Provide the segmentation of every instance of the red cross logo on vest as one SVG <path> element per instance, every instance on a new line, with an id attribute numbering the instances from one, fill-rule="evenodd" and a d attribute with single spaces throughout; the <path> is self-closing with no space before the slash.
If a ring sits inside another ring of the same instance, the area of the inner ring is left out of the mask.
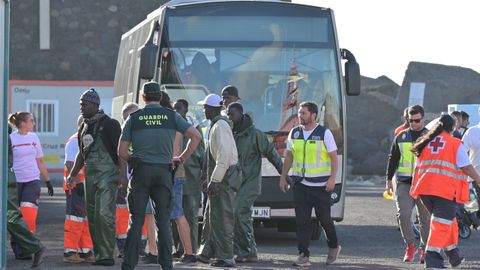
<path id="1" fill-rule="evenodd" d="M 431 150 L 433 154 L 438 154 L 440 150 L 442 150 L 444 147 L 446 142 L 443 140 L 442 136 L 438 136 L 428 144 L 428 146 Z"/>

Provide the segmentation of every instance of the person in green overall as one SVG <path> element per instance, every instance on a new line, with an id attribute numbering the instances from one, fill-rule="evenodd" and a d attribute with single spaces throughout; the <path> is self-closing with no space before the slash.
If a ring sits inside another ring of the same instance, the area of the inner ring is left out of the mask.
<path id="1" fill-rule="evenodd" d="M 128 205 L 131 216 L 130 228 L 127 234 L 125 254 L 122 266 L 123 270 L 134 269 L 138 261 L 138 247 L 140 243 L 142 226 L 144 221 L 147 202 L 149 197 L 153 202 L 158 238 L 157 242 L 158 254 L 158 262 L 163 270 L 173 269 L 172 256 L 172 237 L 170 221 L 170 215 L 172 204 L 172 195 L 174 167 L 187 160 L 196 148 L 201 139 L 201 134 L 178 114 L 172 110 L 165 108 L 160 105 L 161 96 L 160 87 L 157 82 L 147 82 L 142 87 L 142 97 L 146 105 L 143 109 L 133 113 L 129 116 L 124 124 L 118 149 L 118 153 L 121 158 L 129 163 L 129 167 L 132 171 L 132 178 L 129 183 L 128 196 Z M 176 131 L 191 139 L 185 150 L 179 156 L 173 157 L 173 147 Z M 128 151 L 131 145 L 133 150 L 132 154 Z"/>
<path id="2" fill-rule="evenodd" d="M 249 115 L 243 113 L 243 107 L 240 103 L 234 102 L 229 105 L 227 109 L 228 118 L 233 122 L 233 133 L 238 152 L 239 163 L 242 169 L 243 179 L 240 189 L 236 196 L 235 205 L 234 249 L 235 259 L 236 263 L 249 263 L 258 261 L 256 244 L 254 235 L 252 214 L 254 201 L 261 194 L 262 180 L 262 157 L 266 157 L 274 166 L 277 172 L 281 175 L 283 164 L 282 160 L 265 133 L 255 128 Z"/>
<path id="3" fill-rule="evenodd" d="M 74 178 L 83 166 L 85 166 L 85 179 L 86 209 L 90 232 L 94 248 L 95 260 L 94 265 L 98 265 L 109 266 L 114 265 L 113 255 L 115 243 L 115 205 L 117 193 L 117 188 L 120 182 L 119 169 L 119 161 L 116 150 L 118 147 L 118 142 L 121 132 L 121 128 L 118 121 L 111 118 L 99 109 L 100 103 L 100 98 L 97 92 L 93 88 L 84 92 L 80 99 L 80 110 L 84 120 L 78 131 L 79 145 L 80 150 L 77 156 L 73 167 L 67 179 L 67 186 L 73 185 Z"/>
<path id="4" fill-rule="evenodd" d="M 31 255 L 33 255 L 33 262 L 31 267 L 34 268 L 38 267 L 42 262 L 47 249 L 40 241 L 30 230 L 24 220 L 18 206 L 17 192 L 15 175 L 12 168 L 13 166 L 13 158 L 12 145 L 10 140 L 10 136 L 8 136 L 8 174 L 7 178 L 8 182 L 7 221 L 7 231 L 9 232 L 12 239 L 20 248 L 22 252 L 22 259 L 25 258 L 31 259 Z M 11 134 L 11 128 L 9 125 L 8 129 L 8 133 Z"/>
<path id="5" fill-rule="evenodd" d="M 202 234 L 202 240 L 197 259 L 205 263 L 209 263 L 211 258 L 217 259 L 210 265 L 216 267 L 233 267 L 235 263 L 233 255 L 234 206 L 235 196 L 239 189 L 242 179 L 242 174 L 241 169 L 238 163 L 238 157 L 237 150 L 228 118 L 221 116 L 222 104 L 222 98 L 215 94 L 209 94 L 204 100 L 200 102 L 204 107 L 204 112 L 207 119 L 211 121 L 206 152 L 207 182 L 207 189 L 208 198 L 206 208 L 204 215 L 204 222 Z"/>

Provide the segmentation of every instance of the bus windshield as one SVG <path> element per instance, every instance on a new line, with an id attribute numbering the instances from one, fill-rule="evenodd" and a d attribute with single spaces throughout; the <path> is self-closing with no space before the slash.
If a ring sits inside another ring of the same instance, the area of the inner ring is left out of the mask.
<path id="1" fill-rule="evenodd" d="M 289 9 L 288 13 L 259 5 L 254 12 L 249 11 L 242 14 L 242 9 L 233 7 L 227 9 L 224 5 L 216 9 L 212 7 L 203 13 L 199 11 L 194 12 L 193 8 L 173 10 L 167 14 L 161 42 L 162 48 L 158 73 L 163 89 L 168 92 L 173 100 L 180 97 L 189 99 L 191 114 L 200 122 L 205 122 L 201 106 L 196 103 L 209 93 L 221 94 L 221 89 L 226 85 L 235 85 L 238 89 L 241 103 L 245 112 L 253 118 L 256 128 L 273 135 L 286 135 L 291 128 L 298 124 L 297 113 L 300 103 L 304 101 L 314 101 L 319 107 L 318 122 L 332 130 L 339 149 L 343 146 L 342 100 L 337 56 L 338 50 L 334 36 L 331 16 L 328 11 L 314 8 L 314 12 L 310 10 L 306 13 L 301 10 Z"/>

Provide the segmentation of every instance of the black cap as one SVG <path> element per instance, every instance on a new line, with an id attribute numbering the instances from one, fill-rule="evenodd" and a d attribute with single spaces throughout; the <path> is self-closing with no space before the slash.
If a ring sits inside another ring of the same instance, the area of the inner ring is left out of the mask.
<path id="1" fill-rule="evenodd" d="M 144 95 L 151 94 L 155 94 L 160 93 L 160 87 L 158 83 L 156 82 L 148 82 L 142 85 L 142 91 Z"/>
<path id="2" fill-rule="evenodd" d="M 228 95 L 229 96 L 233 96 L 239 98 L 238 91 L 238 90 L 235 86 L 231 85 L 226 85 L 222 90 L 221 94 L 224 96 Z"/>
<path id="3" fill-rule="evenodd" d="M 99 105 L 100 103 L 100 98 L 98 94 L 95 90 L 94 88 L 91 88 L 87 90 L 81 95 L 80 100 L 85 101 L 91 102 L 96 104 Z"/>

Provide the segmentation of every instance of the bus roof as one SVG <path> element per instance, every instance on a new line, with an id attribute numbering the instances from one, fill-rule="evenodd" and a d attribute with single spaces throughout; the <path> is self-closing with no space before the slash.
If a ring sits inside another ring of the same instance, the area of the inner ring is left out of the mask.
<path id="1" fill-rule="evenodd" d="M 130 35 L 146 24 L 150 24 L 153 18 L 157 18 L 162 14 L 162 10 L 167 7 L 170 8 L 174 8 L 178 6 L 191 5 L 199 4 L 204 3 L 210 3 L 233 2 L 254 2 L 277 3 L 284 3 L 288 5 L 306 6 L 325 9 L 328 9 L 317 6 L 315 6 L 304 4 L 292 3 L 291 0 L 171 0 L 150 13 L 147 16 L 144 20 L 122 35 L 122 40 Z"/>

